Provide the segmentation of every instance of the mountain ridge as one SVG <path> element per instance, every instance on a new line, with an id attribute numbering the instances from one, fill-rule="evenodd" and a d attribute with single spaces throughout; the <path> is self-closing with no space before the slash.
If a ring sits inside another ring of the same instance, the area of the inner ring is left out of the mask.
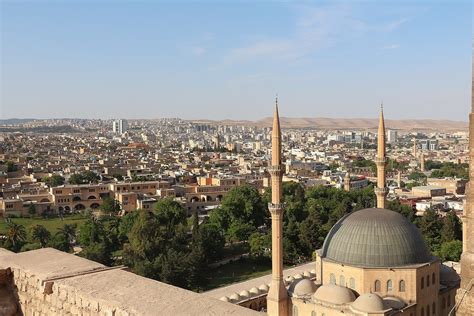
<path id="1" fill-rule="evenodd" d="M 376 129 L 378 126 L 378 119 L 366 118 L 329 118 L 325 117 L 305 118 L 296 118 L 280 117 L 280 123 L 283 128 L 304 128 L 327 129 Z M 400 130 L 430 130 L 453 131 L 468 131 L 468 122 L 449 120 L 421 119 L 389 120 L 385 119 L 386 128 Z M 190 122 L 206 124 L 237 125 L 264 127 L 272 127 L 273 117 L 267 117 L 262 119 L 254 121 L 248 120 L 186 120 Z"/>

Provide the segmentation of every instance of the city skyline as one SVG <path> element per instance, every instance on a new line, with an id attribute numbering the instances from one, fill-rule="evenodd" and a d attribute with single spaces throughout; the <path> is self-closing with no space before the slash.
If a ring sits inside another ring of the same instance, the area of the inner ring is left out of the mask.
<path id="1" fill-rule="evenodd" d="M 455 5 L 443 1 L 434 3 L 423 1 L 402 5 L 342 2 L 326 2 L 293 4 L 260 2 L 253 4 L 238 2 L 226 5 L 218 3 L 189 3 L 185 6 L 168 3 L 137 3 L 125 2 L 112 6 L 105 2 L 64 3 L 60 2 L 20 3 L 5 1 L 2 5 L 2 101 L 0 119 L 17 118 L 159 118 L 256 120 L 267 117 L 275 93 L 279 94 L 283 117 L 300 117 L 369 118 L 383 99 L 392 119 L 445 119 L 465 121 L 469 108 L 471 24 L 472 7 L 470 1 L 456 1 Z"/>

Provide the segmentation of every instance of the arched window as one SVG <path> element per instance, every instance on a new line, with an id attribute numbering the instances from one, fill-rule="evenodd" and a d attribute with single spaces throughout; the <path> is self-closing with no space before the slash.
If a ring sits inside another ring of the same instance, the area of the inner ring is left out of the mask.
<path id="1" fill-rule="evenodd" d="M 433 315 L 436 315 L 436 303 L 433 302 L 432 305 L 432 311 Z"/>
<path id="2" fill-rule="evenodd" d="M 448 295 L 447 302 L 447 307 L 449 308 L 451 305 L 451 297 L 452 296 Z"/>
<path id="3" fill-rule="evenodd" d="M 393 285 L 392 280 L 388 280 L 387 283 L 387 290 L 388 292 L 393 290 Z"/>
<path id="4" fill-rule="evenodd" d="M 381 290 L 381 282 L 378 280 L 376 280 L 375 283 L 375 292 L 380 292 Z"/>
<path id="5" fill-rule="evenodd" d="M 434 285 L 436 281 L 436 277 L 434 276 L 436 276 L 434 272 L 432 274 L 432 284 Z"/>
<path id="6" fill-rule="evenodd" d="M 421 310 L 421 314 L 419 315 L 424 316 L 424 309 L 422 306 Z"/>
<path id="7" fill-rule="evenodd" d="M 355 289 L 355 279 L 351 277 L 350 280 L 349 285 L 350 283 L 350 288 L 353 289 Z"/>
<path id="8" fill-rule="evenodd" d="M 430 316 L 430 305 L 428 304 L 427 306 L 426 315 L 429 316 Z"/>
<path id="9" fill-rule="evenodd" d="M 427 275 L 427 277 L 426 286 L 429 287 L 430 285 L 430 275 Z"/>
<path id="10" fill-rule="evenodd" d="M 399 292 L 405 292 L 405 282 L 404 280 L 400 280 L 399 285 Z"/>
<path id="11" fill-rule="evenodd" d="M 294 305 L 293 307 L 293 311 L 292 315 L 294 316 L 298 316 L 298 310 L 297 306 Z"/>
<path id="12" fill-rule="evenodd" d="M 422 277 L 421 280 L 421 289 L 425 288 L 424 287 L 424 277 Z"/>
<path id="13" fill-rule="evenodd" d="M 331 284 L 335 285 L 336 283 L 336 279 L 334 274 L 332 272 L 330 275 L 330 284 Z"/>
<path id="14" fill-rule="evenodd" d="M 340 277 L 339 284 L 341 286 L 346 286 L 345 282 L 345 278 L 342 274 Z"/>

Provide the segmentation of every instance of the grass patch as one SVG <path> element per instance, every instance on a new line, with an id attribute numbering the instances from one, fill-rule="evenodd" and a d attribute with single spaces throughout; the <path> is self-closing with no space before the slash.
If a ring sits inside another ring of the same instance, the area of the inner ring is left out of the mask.
<path id="1" fill-rule="evenodd" d="M 240 282 L 266 275 L 271 273 L 271 260 L 256 260 L 249 258 L 242 258 L 237 261 L 212 269 L 206 272 L 206 277 L 208 281 L 205 291 Z"/>
<path id="2" fill-rule="evenodd" d="M 57 230 L 67 224 L 76 224 L 78 228 L 88 219 L 84 215 L 78 214 L 74 215 L 66 216 L 62 219 L 57 217 L 46 219 L 41 217 L 25 218 L 11 218 L 11 221 L 24 226 L 28 234 L 31 226 L 38 224 L 43 226 L 47 229 L 54 235 L 57 231 Z M 7 228 L 7 224 L 3 219 L 0 223 L 0 234 L 6 234 Z"/>

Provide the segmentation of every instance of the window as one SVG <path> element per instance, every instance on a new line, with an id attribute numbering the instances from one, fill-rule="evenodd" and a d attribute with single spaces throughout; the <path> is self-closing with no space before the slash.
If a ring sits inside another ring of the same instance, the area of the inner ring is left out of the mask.
<path id="1" fill-rule="evenodd" d="M 433 315 L 436 315 L 436 303 L 432 303 L 432 311 Z"/>
<path id="2" fill-rule="evenodd" d="M 355 279 L 351 277 L 350 280 L 350 287 L 351 289 L 355 289 Z"/>
<path id="3" fill-rule="evenodd" d="M 429 287 L 430 285 L 430 275 L 427 275 L 427 277 L 426 286 Z"/>
<path id="4" fill-rule="evenodd" d="M 387 283 L 387 290 L 388 292 L 393 290 L 393 285 L 392 280 L 388 280 Z"/>
<path id="5" fill-rule="evenodd" d="M 447 307 L 449 308 L 451 305 L 451 297 L 452 296 L 448 295 L 447 302 Z"/>
<path id="6" fill-rule="evenodd" d="M 293 311 L 292 315 L 294 316 L 298 316 L 298 311 L 297 306 L 293 306 Z"/>
<path id="7" fill-rule="evenodd" d="M 381 290 L 381 282 L 378 280 L 376 280 L 375 283 L 375 292 L 380 292 Z"/>
<path id="8" fill-rule="evenodd" d="M 399 285 L 399 292 L 405 292 L 405 282 L 404 280 L 400 280 Z"/>
<path id="9" fill-rule="evenodd" d="M 421 314 L 419 315 L 424 316 L 424 309 L 422 306 L 421 310 Z"/>
<path id="10" fill-rule="evenodd" d="M 434 271 L 432 274 L 432 284 L 434 285 L 436 281 L 434 280 L 436 280 Z"/>
<path id="11" fill-rule="evenodd" d="M 426 315 L 429 316 L 430 316 L 430 305 L 428 304 L 427 306 Z"/>
<path id="12" fill-rule="evenodd" d="M 336 283 L 335 275 L 332 273 L 330 275 L 330 284 L 331 284 L 335 285 Z"/>
<path id="13" fill-rule="evenodd" d="M 446 299 L 444 296 L 442 299 L 442 309 L 445 309 L 446 307 Z"/>
<path id="14" fill-rule="evenodd" d="M 346 285 L 345 282 L 345 278 L 342 274 L 340 277 L 339 284 L 340 286 L 344 286 Z"/>
<path id="15" fill-rule="evenodd" d="M 421 289 L 425 288 L 424 287 L 424 277 L 422 277 L 421 280 Z"/>
<path id="16" fill-rule="evenodd" d="M 311 314 L 311 316 L 316 316 L 316 312 L 314 311 L 312 311 Z"/>

